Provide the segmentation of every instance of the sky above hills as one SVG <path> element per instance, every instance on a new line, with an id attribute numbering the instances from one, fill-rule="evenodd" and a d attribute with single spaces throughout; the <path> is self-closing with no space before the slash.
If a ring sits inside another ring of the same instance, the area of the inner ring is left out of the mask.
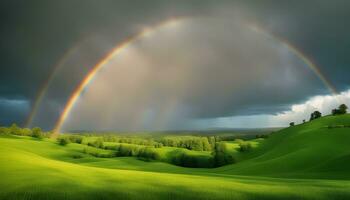
<path id="1" fill-rule="evenodd" d="M 214 127 L 247 128 L 281 126 L 287 125 L 291 121 L 301 122 L 315 109 L 327 113 L 340 103 L 350 103 L 349 82 L 350 67 L 348 25 L 350 2 L 345 0 L 292 2 L 283 0 L 249 1 L 89 1 L 4 1 L 0 3 L 1 37 L 0 50 L 2 63 L 0 69 L 0 125 L 8 125 L 15 122 L 21 125 L 40 126 L 46 129 L 53 129 L 76 89 L 97 63 L 117 47 L 128 41 L 115 56 L 108 60 L 83 90 L 65 118 L 62 130 L 165 130 L 204 129 Z"/>

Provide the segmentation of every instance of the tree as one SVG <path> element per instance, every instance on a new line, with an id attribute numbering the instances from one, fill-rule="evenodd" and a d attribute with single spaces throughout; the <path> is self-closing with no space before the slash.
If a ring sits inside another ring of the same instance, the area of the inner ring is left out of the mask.
<path id="1" fill-rule="evenodd" d="M 306 123 L 306 120 L 304 118 L 303 123 Z"/>
<path id="2" fill-rule="evenodd" d="M 238 149 L 242 152 L 247 152 L 251 150 L 252 148 L 252 146 L 250 142 L 247 142 L 243 141 L 239 143 L 240 149 Z"/>
<path id="3" fill-rule="evenodd" d="M 5 127 L 0 127 L 0 135 L 6 135 L 11 134 L 11 130 L 9 128 Z"/>
<path id="4" fill-rule="evenodd" d="M 16 123 L 13 123 L 10 128 L 10 133 L 14 135 L 20 135 L 20 129 L 17 125 Z"/>
<path id="5" fill-rule="evenodd" d="M 341 105 L 337 108 L 339 109 L 333 109 L 332 111 L 332 115 L 340 115 L 348 113 L 347 112 L 348 107 L 344 104 Z"/>
<path id="6" fill-rule="evenodd" d="M 333 109 L 332 111 L 332 115 L 336 115 L 339 114 L 339 110 L 337 109 Z"/>
<path id="7" fill-rule="evenodd" d="M 295 122 L 291 122 L 290 124 L 291 128 L 293 126 L 295 126 Z"/>
<path id="8" fill-rule="evenodd" d="M 215 137 L 214 136 L 210 136 L 209 138 L 208 136 L 208 140 L 210 144 L 212 150 L 216 149 L 215 148 L 215 142 L 216 144 Z"/>
<path id="9" fill-rule="evenodd" d="M 346 114 L 347 112 L 348 107 L 344 104 L 343 104 L 339 106 L 339 114 Z"/>
<path id="10" fill-rule="evenodd" d="M 68 137 L 64 136 L 62 137 L 57 138 L 59 144 L 63 146 L 68 145 L 66 144 L 70 143 L 70 141 Z"/>
<path id="11" fill-rule="evenodd" d="M 96 139 L 95 141 L 89 142 L 88 141 L 88 146 L 92 146 L 98 148 L 103 148 L 104 147 L 103 142 L 104 141 L 100 138 Z"/>
<path id="12" fill-rule="evenodd" d="M 213 152 L 214 166 L 219 167 L 227 164 L 231 164 L 235 162 L 235 158 L 228 152 L 226 143 L 220 142 L 218 142 L 215 146 L 215 148 Z"/>
<path id="13" fill-rule="evenodd" d="M 201 138 L 203 150 L 202 148 L 203 151 L 208 151 L 212 150 L 211 146 L 207 138 L 208 137 L 203 137 Z"/>
<path id="14" fill-rule="evenodd" d="M 32 131 L 28 128 L 23 128 L 21 131 L 21 135 L 25 136 L 29 136 L 32 135 Z"/>
<path id="15" fill-rule="evenodd" d="M 37 127 L 36 127 L 32 129 L 32 137 L 38 138 L 42 138 L 43 136 L 43 134 L 41 128 Z"/>
<path id="16" fill-rule="evenodd" d="M 314 111 L 311 115 L 310 120 L 311 121 L 319 118 L 322 117 L 322 113 L 318 111 Z"/>

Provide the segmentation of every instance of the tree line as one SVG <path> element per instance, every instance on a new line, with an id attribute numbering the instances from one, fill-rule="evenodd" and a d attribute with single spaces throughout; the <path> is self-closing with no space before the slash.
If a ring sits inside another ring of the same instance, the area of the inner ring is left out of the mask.
<path id="1" fill-rule="evenodd" d="M 187 136 L 168 136 L 170 137 L 165 137 L 158 140 L 158 142 L 164 145 L 165 146 L 183 148 L 190 150 L 199 151 L 211 151 L 215 140 L 211 140 L 212 138 L 203 137 Z"/>
<path id="2" fill-rule="evenodd" d="M 40 127 L 35 127 L 31 129 L 29 128 L 21 128 L 14 123 L 9 127 L 0 127 L 0 135 L 13 135 L 24 136 L 28 136 L 40 139 L 46 137 L 47 137 L 51 134 L 48 132 L 43 132 Z"/>
<path id="3" fill-rule="evenodd" d="M 225 140 L 219 136 L 168 136 L 152 139 L 148 138 L 124 137 L 110 135 L 96 136 L 98 139 L 94 141 L 84 142 L 84 138 L 88 138 L 88 136 L 76 134 L 63 134 L 59 136 L 58 141 L 61 145 L 65 145 L 72 142 L 75 143 L 86 143 L 90 146 L 94 146 L 100 148 L 99 146 L 104 142 L 109 142 L 129 144 L 134 144 L 138 145 L 149 146 L 159 148 L 164 146 L 173 147 L 184 148 L 189 150 L 200 151 L 211 151 L 214 149 L 216 142 Z"/>

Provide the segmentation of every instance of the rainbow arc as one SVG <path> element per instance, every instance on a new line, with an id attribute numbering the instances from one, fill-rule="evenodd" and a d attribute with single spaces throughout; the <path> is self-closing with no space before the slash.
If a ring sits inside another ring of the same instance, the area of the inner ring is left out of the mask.
<path id="1" fill-rule="evenodd" d="M 143 31 L 126 39 L 115 47 L 96 64 L 75 89 L 65 105 L 63 110 L 57 121 L 57 122 L 54 128 L 52 137 L 57 137 L 63 125 L 85 88 L 92 82 L 94 78 L 102 68 L 108 64 L 111 60 L 118 56 L 121 51 L 126 48 L 133 43 L 155 32 L 164 27 L 169 26 L 173 24 L 179 23 L 187 18 L 182 17 L 180 18 L 174 18 L 165 21 L 156 25 L 151 28 L 144 29 Z M 281 43 L 287 47 L 289 51 L 302 60 L 314 73 L 317 76 L 333 95 L 337 95 L 338 93 L 336 89 L 326 77 L 322 72 L 318 66 L 307 56 L 300 50 L 298 49 L 289 42 L 273 34 L 254 24 L 249 24 L 248 26 L 251 30 L 264 35 L 268 38 L 275 40 Z M 29 123 L 31 123 L 32 119 L 36 112 L 37 108 L 41 101 L 48 88 L 48 84 L 46 84 L 39 94 L 37 102 L 35 103 L 33 111 L 29 118 Z M 53 77 L 49 77 L 50 82 Z"/>

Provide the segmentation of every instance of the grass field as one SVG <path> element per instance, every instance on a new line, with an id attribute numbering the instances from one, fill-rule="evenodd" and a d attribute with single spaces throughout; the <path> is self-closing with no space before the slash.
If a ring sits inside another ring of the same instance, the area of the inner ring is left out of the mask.
<path id="1" fill-rule="evenodd" d="M 146 162 L 133 157 L 99 158 L 82 152 L 86 145 L 71 143 L 66 146 L 60 146 L 54 140 L 46 139 L 40 140 L 29 137 L 11 136 L 0 136 L 0 199 L 350 199 L 350 128 L 346 128 L 350 123 L 350 115 L 342 116 L 329 116 L 276 132 L 267 139 L 253 141 L 253 150 L 245 153 L 236 153 L 238 145 L 230 141 L 228 145 L 232 152 L 237 154 L 238 162 L 234 164 L 221 167 L 208 169 L 202 168 L 185 168 L 162 162 Z M 159 149 L 164 155 L 177 149 L 172 147 L 163 147 Z M 92 151 L 100 151 L 107 154 L 109 150 L 98 149 L 90 146 Z M 210 154 L 210 152 L 193 152 L 197 154 Z"/>

